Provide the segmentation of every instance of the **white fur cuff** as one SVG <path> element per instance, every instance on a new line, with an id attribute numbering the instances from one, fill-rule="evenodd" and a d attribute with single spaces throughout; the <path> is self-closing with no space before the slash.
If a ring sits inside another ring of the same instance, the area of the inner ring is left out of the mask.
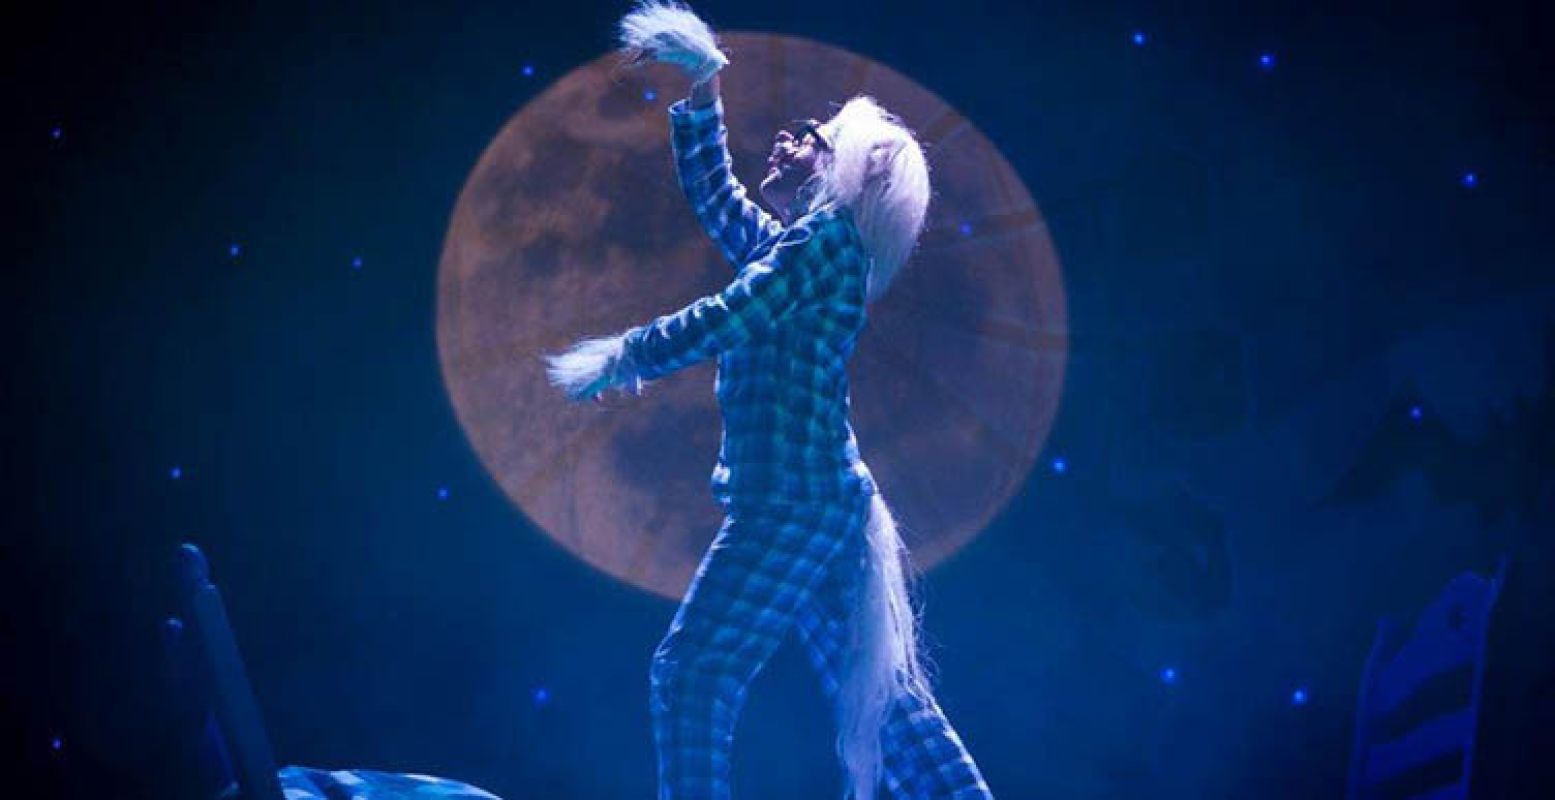
<path id="1" fill-rule="evenodd" d="M 588 338 L 576 343 L 564 353 L 546 356 L 548 381 L 562 390 L 571 400 L 582 400 L 594 398 L 611 388 L 619 388 L 634 394 L 641 394 L 642 383 L 625 352 L 625 335 Z"/>
<path id="2" fill-rule="evenodd" d="M 730 62 L 719 48 L 713 31 L 687 6 L 673 1 L 640 0 L 637 6 L 622 19 L 619 25 L 620 48 L 632 64 L 645 59 L 678 65 L 697 82 L 704 82 Z"/>

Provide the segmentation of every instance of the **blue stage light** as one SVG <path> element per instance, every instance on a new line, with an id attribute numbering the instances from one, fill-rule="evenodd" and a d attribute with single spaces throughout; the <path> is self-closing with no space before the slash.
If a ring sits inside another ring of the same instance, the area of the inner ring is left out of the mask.
<path id="1" fill-rule="evenodd" d="M 1147 35 L 1142 31 L 1135 31 L 1130 38 L 1135 46 L 1142 46 L 1146 44 L 1147 40 Z"/>
<path id="2" fill-rule="evenodd" d="M 973 227 L 971 223 L 965 221 L 960 223 L 959 228 L 960 233 L 965 236 L 970 236 L 973 231 Z"/>
<path id="3" fill-rule="evenodd" d="M 1423 415 L 1423 411 L 1421 407 L 1416 405 L 1409 408 L 1409 414 L 1412 420 L 1418 421 L 1422 419 Z"/>
<path id="4" fill-rule="evenodd" d="M 1171 685 L 1177 682 L 1178 674 L 1174 667 L 1164 667 L 1159 674 L 1160 679 L 1163 684 Z"/>
<path id="5" fill-rule="evenodd" d="M 173 480 L 180 480 L 183 474 L 180 466 L 173 466 L 169 472 L 170 478 Z"/>
<path id="6" fill-rule="evenodd" d="M 1276 61 L 1274 54 L 1266 52 L 1259 56 L 1259 65 L 1265 70 L 1272 70 L 1275 65 Z"/>
<path id="7" fill-rule="evenodd" d="M 1054 473 L 1059 474 L 1064 474 L 1067 470 L 1067 461 L 1063 458 L 1054 458 L 1051 463 L 1051 467 Z"/>
<path id="8" fill-rule="evenodd" d="M 1297 688 L 1292 692 L 1291 699 L 1292 705 L 1300 706 L 1307 704 L 1309 697 L 1306 688 Z"/>
<path id="9" fill-rule="evenodd" d="M 62 739 L 59 737 L 54 737 L 51 741 L 51 749 L 57 752 L 62 751 Z"/>
<path id="10" fill-rule="evenodd" d="M 241 245 L 235 242 L 230 244 L 229 245 L 228 252 L 230 257 L 235 258 L 240 257 L 242 250 Z"/>
<path id="11" fill-rule="evenodd" d="M 528 77 L 533 77 L 535 70 L 532 64 L 525 64 L 522 68 L 522 72 L 523 76 Z"/>
<path id="12" fill-rule="evenodd" d="M 657 96 L 656 91 L 650 88 L 645 90 L 643 94 L 645 100 L 651 102 L 655 100 Z"/>
<path id="13" fill-rule="evenodd" d="M 52 140 L 58 141 L 62 139 L 63 134 L 62 127 L 56 126 L 50 130 L 50 136 Z"/>
<path id="14" fill-rule="evenodd" d="M 438 500 L 443 501 L 447 500 L 451 494 L 447 487 L 439 487 L 437 490 L 437 496 Z"/>
<path id="15" fill-rule="evenodd" d="M 351 266 L 354 270 L 360 270 L 363 265 L 363 260 L 360 256 L 352 257 Z"/>
<path id="16" fill-rule="evenodd" d="M 1462 185 L 1468 188 L 1474 188 L 1477 184 L 1477 174 L 1471 171 L 1463 174 L 1461 178 Z"/>
<path id="17" fill-rule="evenodd" d="M 550 694 L 547 688 L 542 687 L 535 690 L 533 696 L 533 701 L 537 708 L 547 705 L 550 699 Z"/>

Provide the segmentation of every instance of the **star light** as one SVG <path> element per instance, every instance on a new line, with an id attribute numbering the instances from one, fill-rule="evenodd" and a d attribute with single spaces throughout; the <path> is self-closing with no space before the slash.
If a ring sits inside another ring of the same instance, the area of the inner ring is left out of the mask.
<path id="1" fill-rule="evenodd" d="M 1160 670 L 1159 677 L 1162 683 L 1169 685 L 1174 684 L 1177 680 L 1178 674 L 1174 667 L 1168 666 Z"/>
<path id="2" fill-rule="evenodd" d="M 1067 471 L 1067 462 L 1064 458 L 1061 457 L 1052 459 L 1051 466 L 1054 473 L 1059 474 L 1065 474 Z"/>
<path id="3" fill-rule="evenodd" d="M 1259 65 L 1266 71 L 1272 70 L 1274 68 L 1276 61 L 1274 54 L 1270 52 L 1265 52 L 1260 55 L 1258 61 Z"/>
<path id="4" fill-rule="evenodd" d="M 228 249 L 229 257 L 233 258 L 237 258 L 241 255 L 242 249 L 240 244 L 236 242 L 230 243 Z"/>
<path id="5" fill-rule="evenodd" d="M 1291 701 L 1292 705 L 1297 706 L 1305 705 L 1308 701 L 1309 697 L 1308 693 L 1305 687 L 1298 687 L 1291 693 Z"/>
<path id="6" fill-rule="evenodd" d="M 1469 171 L 1464 173 L 1461 178 L 1460 181 L 1463 186 L 1467 188 L 1472 188 L 1476 186 L 1478 181 L 1476 172 Z"/>
<path id="7" fill-rule="evenodd" d="M 971 223 L 966 221 L 960 223 L 958 228 L 960 233 L 964 236 L 970 236 L 973 232 L 973 227 Z"/>
<path id="8" fill-rule="evenodd" d="M 1413 421 L 1420 421 L 1423 416 L 1423 410 L 1418 404 L 1409 408 L 1409 415 Z"/>
<path id="9" fill-rule="evenodd" d="M 540 687 L 535 690 L 533 694 L 533 702 L 536 707 L 542 707 L 548 704 L 550 700 L 550 692 L 544 687 Z"/>
<path id="10" fill-rule="evenodd" d="M 52 750 L 56 752 L 61 752 L 63 743 L 61 737 L 56 736 L 52 738 L 50 745 Z"/>
<path id="11" fill-rule="evenodd" d="M 653 89 L 649 88 L 642 93 L 645 100 L 651 102 L 655 100 L 658 94 Z"/>
<path id="12" fill-rule="evenodd" d="M 170 478 L 173 480 L 180 480 L 183 474 L 181 467 L 174 465 L 169 471 Z"/>
<path id="13" fill-rule="evenodd" d="M 54 126 L 50 131 L 50 138 L 55 141 L 61 141 L 63 134 L 62 126 Z"/>
<path id="14" fill-rule="evenodd" d="M 450 495 L 450 490 L 445 486 L 437 488 L 437 499 L 440 501 L 446 501 Z"/>
<path id="15" fill-rule="evenodd" d="M 360 270 L 363 265 L 363 259 L 359 256 L 354 256 L 351 261 L 351 266 L 353 270 Z"/>
<path id="16" fill-rule="evenodd" d="M 533 77 L 535 70 L 532 64 L 523 64 L 521 72 L 524 77 Z"/>
<path id="17" fill-rule="evenodd" d="M 1147 41 L 1147 36 L 1145 32 L 1136 30 L 1132 34 L 1131 39 L 1132 43 L 1137 46 L 1144 46 Z"/>

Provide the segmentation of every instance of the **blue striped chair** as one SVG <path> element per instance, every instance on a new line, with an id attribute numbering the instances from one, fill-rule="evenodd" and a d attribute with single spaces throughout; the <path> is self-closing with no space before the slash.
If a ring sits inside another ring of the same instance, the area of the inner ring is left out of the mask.
<path id="1" fill-rule="evenodd" d="M 1379 800 L 1395 798 L 1418 800 L 1461 800 L 1468 797 L 1490 617 L 1505 576 L 1506 560 L 1503 556 L 1493 577 L 1487 579 L 1469 571 L 1457 577 L 1423 610 L 1407 638 L 1400 638 L 1400 627 L 1389 616 L 1382 619 L 1364 670 L 1358 700 L 1347 795 L 1350 800 Z"/>
<path id="2" fill-rule="evenodd" d="M 168 788 L 173 794 L 209 800 L 216 798 L 250 800 L 401 800 L 443 798 L 499 800 L 496 796 L 470 785 L 430 776 L 358 770 L 325 770 L 288 766 L 279 771 L 219 593 L 209 579 L 209 566 L 202 552 L 191 543 L 179 549 L 178 564 L 182 617 L 169 618 L 162 627 L 170 674 L 180 706 L 177 717 L 190 734 L 182 759 L 190 772 Z"/>

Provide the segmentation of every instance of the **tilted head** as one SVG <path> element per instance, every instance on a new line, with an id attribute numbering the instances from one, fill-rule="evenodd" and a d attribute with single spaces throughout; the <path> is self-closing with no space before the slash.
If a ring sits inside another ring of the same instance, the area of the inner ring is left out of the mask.
<path id="1" fill-rule="evenodd" d="M 796 120 L 777 132 L 767 162 L 768 171 L 760 185 L 763 197 L 783 217 L 785 224 L 793 222 L 793 217 L 804 212 L 804 208 L 795 206 L 795 201 L 801 190 L 826 164 L 833 152 L 831 141 L 818 121 L 812 119 Z"/>
<path id="2" fill-rule="evenodd" d="M 868 300 L 872 302 L 884 293 L 913 250 L 923 226 L 931 193 L 927 161 L 913 134 L 870 96 L 858 96 L 847 102 L 831 119 L 821 125 L 811 120 L 795 124 L 777 134 L 768 163 L 769 170 L 760 187 L 764 197 L 787 221 L 827 203 L 849 207 L 865 249 L 873 261 L 868 284 Z"/>

